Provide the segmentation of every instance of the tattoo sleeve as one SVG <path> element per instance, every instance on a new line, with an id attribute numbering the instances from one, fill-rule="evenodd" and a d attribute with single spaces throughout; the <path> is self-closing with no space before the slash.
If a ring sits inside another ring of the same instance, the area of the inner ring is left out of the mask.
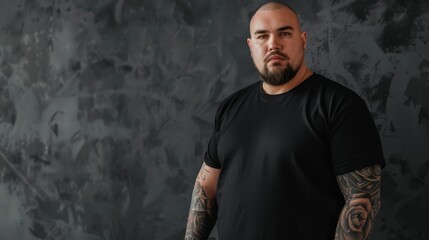
<path id="1" fill-rule="evenodd" d="M 213 196 L 209 196 L 207 188 L 203 187 L 206 180 L 206 176 L 211 173 L 209 171 L 204 163 L 197 177 L 193 191 L 191 203 L 187 225 L 186 231 L 185 240 L 203 240 L 207 239 L 212 229 L 215 224 L 217 217 L 217 207 L 216 198 Z"/>
<path id="2" fill-rule="evenodd" d="M 381 206 L 380 197 L 380 179 L 381 165 L 373 165 L 375 166 L 368 167 L 342 175 L 337 176 L 337 180 L 345 199 L 345 205 L 340 214 L 336 230 L 335 240 L 365 240 L 369 239 L 376 216 Z"/>

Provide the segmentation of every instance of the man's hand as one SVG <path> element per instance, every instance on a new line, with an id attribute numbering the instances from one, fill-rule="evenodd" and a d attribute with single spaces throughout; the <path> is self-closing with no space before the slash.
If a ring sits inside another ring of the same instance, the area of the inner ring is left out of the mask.
<path id="1" fill-rule="evenodd" d="M 207 239 L 217 219 L 217 214 L 216 191 L 218 178 L 220 173 L 220 169 L 212 168 L 203 163 L 196 180 L 193 192 L 186 231 L 185 240 L 203 240 Z"/>
<path id="2" fill-rule="evenodd" d="M 375 166 L 368 167 L 352 172 L 343 175 L 337 176 L 337 180 L 343 194 L 346 202 L 340 215 L 338 222 L 335 236 L 335 240 L 365 240 L 369 239 L 376 216 L 381 207 L 380 196 L 380 175 L 381 169 L 380 165 L 373 165 Z"/>

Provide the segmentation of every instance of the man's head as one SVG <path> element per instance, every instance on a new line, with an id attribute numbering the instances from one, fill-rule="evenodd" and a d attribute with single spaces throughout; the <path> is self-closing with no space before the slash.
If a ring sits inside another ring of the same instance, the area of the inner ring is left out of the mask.
<path id="1" fill-rule="evenodd" d="M 306 33 L 301 31 L 301 29 L 297 14 L 288 6 L 280 3 L 270 2 L 260 7 L 251 18 L 250 23 L 250 37 L 247 41 L 255 66 L 260 73 L 262 80 L 271 85 L 278 86 L 286 83 L 294 77 L 299 70 L 304 66 L 304 52 L 306 45 Z"/>

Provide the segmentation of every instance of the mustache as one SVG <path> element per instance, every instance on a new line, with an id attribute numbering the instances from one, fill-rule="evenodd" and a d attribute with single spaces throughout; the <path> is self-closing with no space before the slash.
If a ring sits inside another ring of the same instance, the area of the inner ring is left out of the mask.
<path id="1" fill-rule="evenodd" d="M 264 62 L 268 62 L 271 58 L 272 56 L 277 55 L 282 57 L 287 60 L 288 59 L 289 59 L 287 55 L 281 52 L 276 50 L 276 51 L 271 52 L 266 58 L 265 56 Z"/>

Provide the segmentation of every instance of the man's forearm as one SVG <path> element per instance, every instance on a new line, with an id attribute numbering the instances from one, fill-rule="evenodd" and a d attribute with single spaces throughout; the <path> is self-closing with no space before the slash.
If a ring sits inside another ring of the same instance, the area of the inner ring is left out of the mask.
<path id="1" fill-rule="evenodd" d="M 380 196 L 380 165 L 366 168 L 347 174 L 342 175 L 337 177 L 338 182 L 345 197 L 345 204 L 340 214 L 336 230 L 335 240 L 367 240 L 371 234 L 375 218 L 381 207 Z"/>
<path id="2" fill-rule="evenodd" d="M 203 240 L 207 239 L 212 229 L 216 222 L 217 218 L 217 203 L 215 197 L 211 197 L 207 194 L 208 190 L 203 187 L 200 183 L 205 181 L 205 175 L 207 170 L 203 167 L 199 174 L 193 190 L 192 199 L 188 219 L 186 231 L 185 240 Z"/>
<path id="3" fill-rule="evenodd" d="M 365 240 L 369 239 L 375 219 L 376 214 L 378 210 L 373 208 L 373 204 L 369 198 L 365 196 L 356 196 L 346 200 L 346 203 L 340 215 L 338 222 L 335 236 L 335 240 Z"/>

